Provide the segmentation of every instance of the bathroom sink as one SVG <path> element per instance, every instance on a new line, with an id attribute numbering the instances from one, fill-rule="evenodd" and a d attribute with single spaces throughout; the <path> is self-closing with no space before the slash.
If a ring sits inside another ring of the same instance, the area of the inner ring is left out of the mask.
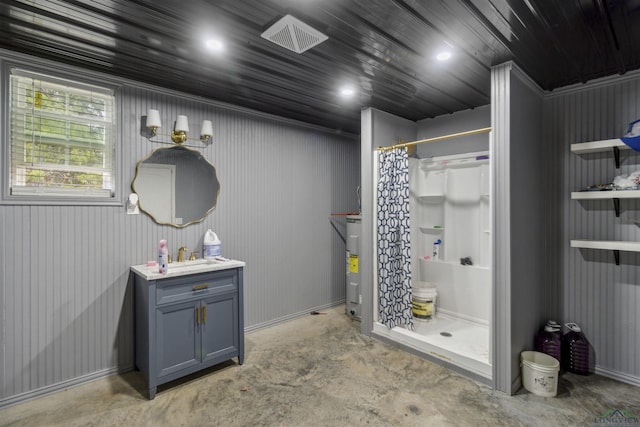
<path id="1" fill-rule="evenodd" d="M 185 274 L 192 270 L 201 268 L 203 266 L 219 263 L 219 261 L 202 259 L 197 259 L 193 261 L 174 262 L 168 265 L 168 273 L 173 271 L 180 274 Z"/>
<path id="2" fill-rule="evenodd" d="M 131 267 L 135 272 L 148 280 L 152 280 L 179 276 L 202 273 L 230 268 L 242 267 L 246 264 L 242 261 L 232 260 L 212 260 L 198 259 L 193 261 L 175 262 L 168 265 L 167 274 L 160 274 L 158 271 L 158 266 L 137 265 Z"/>

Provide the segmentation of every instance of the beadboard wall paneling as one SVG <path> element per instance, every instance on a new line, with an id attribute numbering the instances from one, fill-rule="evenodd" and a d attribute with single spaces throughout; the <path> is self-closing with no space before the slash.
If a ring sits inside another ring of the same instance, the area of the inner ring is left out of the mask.
<path id="1" fill-rule="evenodd" d="M 570 152 L 570 145 L 574 143 L 616 138 L 624 134 L 627 124 L 640 117 L 640 74 L 630 73 L 626 76 L 605 79 L 592 83 L 570 88 L 549 94 L 546 99 L 547 121 L 549 132 L 564 172 L 558 182 L 562 195 L 562 276 L 562 285 L 555 296 L 560 300 L 561 321 L 578 323 L 595 349 L 596 371 L 640 386 L 640 315 L 638 311 L 640 304 L 640 253 L 620 252 L 620 266 L 615 265 L 612 251 L 573 249 L 568 242 L 572 239 L 617 240 L 640 241 L 640 226 L 633 221 L 640 221 L 640 200 L 621 200 L 621 216 L 616 218 L 611 200 L 595 201 L 572 201 L 569 194 L 592 184 L 610 183 L 616 175 L 625 175 L 640 169 L 640 154 L 631 150 L 621 150 L 621 167 L 616 169 L 611 152 L 580 155 Z"/>
<path id="2" fill-rule="evenodd" d="M 5 347 L 7 329 L 14 327 L 14 321 L 7 318 L 6 307 L 7 295 L 9 294 L 13 295 L 14 289 L 8 290 L 4 284 L 7 282 L 6 270 L 7 262 L 7 254 L 4 245 L 0 243 L 0 323 L 0 378 L 6 378 L 7 373 Z M 6 233 L 7 224 L 5 215 L 0 215 L 0 242 L 4 242 L 7 241 L 7 231 Z M 0 381 L 0 387 L 4 388 L 4 384 Z M 2 88 L 0 88 L 0 96 L 2 93 Z M 16 249 L 13 247 L 12 251 Z"/>
<path id="3" fill-rule="evenodd" d="M 417 139 L 419 140 L 483 128 L 491 126 L 491 105 L 487 105 L 461 111 L 418 121 Z M 421 144 L 416 146 L 417 153 L 419 158 L 435 157 L 484 151 L 488 151 L 488 132 L 474 135 Z"/>
<path id="4" fill-rule="evenodd" d="M 551 118 L 557 114 L 554 107 L 550 105 L 546 96 L 543 100 L 543 117 L 542 140 L 546 142 L 544 155 L 545 163 L 541 169 L 540 178 L 546 191 L 543 198 L 544 208 L 547 217 L 545 223 L 546 232 L 544 236 L 547 255 L 544 260 L 544 307 L 543 311 L 544 319 L 559 321 L 562 317 L 562 294 L 563 272 L 565 268 L 562 263 L 565 240 L 563 234 L 563 208 L 566 196 L 559 184 L 562 180 L 565 172 L 562 166 L 565 147 L 561 145 L 554 143 L 552 135 L 554 131 L 548 124 L 552 122 Z"/>
<path id="5" fill-rule="evenodd" d="M 216 168 L 221 185 L 217 208 L 202 222 L 182 229 L 155 224 L 146 214 L 127 215 L 123 206 L 44 206 L 0 205 L 1 265 L 0 304 L 0 407 L 93 378 L 133 367 L 133 298 L 128 267 L 156 259 L 158 240 L 166 238 L 174 260 L 181 245 L 201 255 L 204 231 L 210 228 L 220 235 L 223 256 L 245 260 L 245 326 L 250 330 L 343 302 L 345 295 L 344 241 L 330 223 L 330 212 L 356 210 L 360 167 L 358 138 L 301 124 L 160 89 L 124 81 L 119 94 L 122 104 L 119 123 L 120 169 L 118 186 L 126 200 L 138 161 L 160 146 L 141 136 L 141 117 L 150 108 L 159 109 L 163 123 L 160 133 L 168 133 L 177 114 L 187 114 L 192 135 L 198 135 L 202 119 L 213 120 L 213 142 L 206 147 L 198 141 L 192 142 Z"/>
<path id="6" fill-rule="evenodd" d="M 495 388 L 510 394 L 515 393 L 521 386 L 519 361 L 521 351 L 530 349 L 535 334 L 543 317 L 545 296 L 544 271 L 546 252 L 544 247 L 545 225 L 544 196 L 545 192 L 544 181 L 538 177 L 544 167 L 546 156 L 542 139 L 543 101 L 543 91 L 511 61 L 492 68 L 492 102 L 491 106 L 492 130 L 491 155 L 492 159 L 493 253 L 492 271 L 494 280 L 493 329 L 492 339 L 494 352 L 493 381 Z"/>
<path id="7" fill-rule="evenodd" d="M 512 394 L 517 391 L 521 382 L 520 355 L 522 351 L 531 350 L 535 335 L 545 320 L 545 273 L 546 261 L 551 251 L 545 247 L 547 230 L 546 223 L 553 221 L 553 214 L 544 210 L 545 196 L 548 190 L 544 187 L 545 181 L 540 177 L 546 173 L 548 167 L 547 158 L 549 141 L 542 138 L 543 121 L 543 91 L 515 65 L 511 71 L 510 86 L 510 189 L 510 205 L 508 213 L 510 217 L 511 261 L 511 300 L 510 304 L 511 316 L 511 333 L 510 342 L 512 370 Z"/>
<path id="8" fill-rule="evenodd" d="M 376 295 L 374 291 L 374 267 L 374 254 L 376 250 L 374 238 L 374 224 L 373 213 L 375 209 L 374 192 L 374 157 L 375 153 L 374 126 L 375 121 L 374 114 L 375 110 L 371 108 L 361 110 L 361 139 L 360 143 L 361 161 L 361 222 L 362 235 L 360 242 L 359 270 L 360 268 L 362 302 L 361 307 L 361 332 L 370 337 L 372 333 L 374 318 L 374 299 Z"/>
<path id="9" fill-rule="evenodd" d="M 491 113 L 492 133 L 490 147 L 492 186 L 491 193 L 493 211 L 492 226 L 493 237 L 492 244 L 493 249 L 491 270 L 493 279 L 493 302 L 491 323 L 493 327 L 492 343 L 493 355 L 493 388 L 510 394 L 512 389 L 511 330 L 511 223 L 509 214 L 511 202 L 511 175 L 510 162 L 511 154 L 509 141 L 510 135 L 510 115 L 511 99 L 510 92 L 511 64 L 504 64 L 492 68 L 491 75 L 492 83 Z"/>

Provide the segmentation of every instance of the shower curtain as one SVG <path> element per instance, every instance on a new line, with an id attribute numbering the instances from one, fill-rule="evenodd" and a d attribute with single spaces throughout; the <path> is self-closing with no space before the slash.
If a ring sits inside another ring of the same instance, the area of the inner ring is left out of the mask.
<path id="1" fill-rule="evenodd" d="M 406 148 L 397 148 L 389 151 L 379 151 L 379 177 L 377 187 L 377 256 L 378 278 L 378 320 L 389 328 L 405 325 L 413 331 L 413 322 L 411 304 L 410 239 L 408 154 Z"/>

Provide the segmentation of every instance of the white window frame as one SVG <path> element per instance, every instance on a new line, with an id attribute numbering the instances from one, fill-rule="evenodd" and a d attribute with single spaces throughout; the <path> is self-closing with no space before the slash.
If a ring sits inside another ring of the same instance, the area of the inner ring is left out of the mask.
<path id="1" fill-rule="evenodd" d="M 120 131 L 119 120 L 121 112 L 121 98 L 119 94 L 119 86 L 108 79 L 98 78 L 88 71 L 78 70 L 58 64 L 53 63 L 44 65 L 0 60 L 1 83 L 0 88 L 3 130 L 1 134 L 2 140 L 2 162 L 0 166 L 2 186 L 2 197 L 0 203 L 6 204 L 53 205 L 122 205 L 121 179 L 122 175 L 120 156 Z M 74 88 L 84 89 L 96 87 L 114 96 L 111 128 L 112 136 L 111 141 L 112 147 L 108 148 L 108 155 L 113 156 L 110 160 L 112 171 L 108 177 L 111 188 L 105 191 L 61 188 L 29 187 L 16 187 L 12 189 L 11 148 L 11 90 L 10 85 L 12 70 L 19 70 L 19 74 L 25 76 L 32 75 L 36 78 Z"/>

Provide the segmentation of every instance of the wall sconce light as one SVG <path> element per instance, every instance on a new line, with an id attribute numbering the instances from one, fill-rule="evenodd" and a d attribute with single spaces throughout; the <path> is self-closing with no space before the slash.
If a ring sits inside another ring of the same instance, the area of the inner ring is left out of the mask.
<path id="1" fill-rule="evenodd" d="M 203 120 L 201 128 L 200 136 L 200 140 L 205 144 L 210 142 L 212 135 L 212 122 L 209 120 Z"/>
<path id="2" fill-rule="evenodd" d="M 187 135 L 189 131 L 188 118 L 184 115 L 178 115 L 174 127 L 169 136 L 173 142 L 179 145 L 185 143 L 188 139 Z M 146 126 L 148 129 L 148 134 L 147 138 L 149 139 L 157 135 L 157 129 L 161 127 L 160 115 L 158 110 L 150 109 L 147 112 Z M 203 120 L 199 140 L 206 144 L 210 142 L 212 137 L 212 122 L 209 120 Z"/>
<path id="3" fill-rule="evenodd" d="M 149 130 L 149 138 L 156 136 L 156 132 L 159 127 L 161 127 L 161 122 L 159 112 L 158 110 L 150 109 L 147 112 L 147 118 L 146 125 Z"/>
<path id="4" fill-rule="evenodd" d="M 171 134 L 171 138 L 174 143 L 179 144 L 186 142 L 187 138 L 187 132 L 189 131 L 188 122 L 187 116 L 183 115 L 178 115 L 175 124 L 174 129 Z"/>

